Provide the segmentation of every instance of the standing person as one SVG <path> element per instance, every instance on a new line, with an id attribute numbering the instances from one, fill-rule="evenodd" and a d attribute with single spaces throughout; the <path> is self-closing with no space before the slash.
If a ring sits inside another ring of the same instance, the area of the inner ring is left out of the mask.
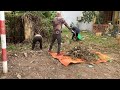
<path id="1" fill-rule="evenodd" d="M 109 33 L 113 32 L 113 24 L 112 23 L 108 23 L 109 25 L 107 33 Z"/>
<path id="2" fill-rule="evenodd" d="M 117 22 L 116 22 L 113 29 L 112 36 L 115 37 L 116 37 L 116 36 L 119 31 L 119 26 Z"/>
<path id="3" fill-rule="evenodd" d="M 75 38 L 77 42 L 78 38 L 78 34 L 80 33 L 80 29 L 75 26 L 72 25 L 70 26 L 74 32 L 72 36 L 72 40 L 73 39 Z"/>
<path id="4" fill-rule="evenodd" d="M 57 55 L 61 55 L 60 51 L 61 45 L 61 32 L 63 31 L 61 31 L 63 23 L 71 32 L 73 32 L 64 19 L 63 17 L 62 19 L 61 12 L 57 12 L 56 15 L 57 16 L 53 19 L 52 24 L 53 22 L 53 30 L 51 43 L 49 48 L 48 52 L 51 52 L 51 50 L 56 39 L 57 39 L 58 47 L 57 51 Z"/>

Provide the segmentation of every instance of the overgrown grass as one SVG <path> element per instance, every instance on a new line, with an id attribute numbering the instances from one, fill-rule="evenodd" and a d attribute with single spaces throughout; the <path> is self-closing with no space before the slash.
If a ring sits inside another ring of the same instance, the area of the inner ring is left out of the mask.
<path id="1" fill-rule="evenodd" d="M 17 50 L 17 46 L 16 48 L 15 45 L 8 45 L 7 48 L 8 51 L 13 51 Z"/>
<path id="2" fill-rule="evenodd" d="M 115 50 L 117 49 L 120 50 L 120 45 L 118 45 L 116 39 L 112 37 L 106 36 L 97 36 L 94 34 L 90 32 L 81 32 L 81 34 L 84 38 L 82 42 L 87 46 L 89 45 L 90 46 L 92 44 L 96 45 L 100 48 L 111 48 Z M 68 50 L 74 47 L 74 46 L 78 46 L 79 44 L 79 42 L 74 41 L 70 38 L 72 38 L 72 34 L 69 30 L 65 28 L 65 29 L 62 30 L 62 39 L 63 47 L 62 45 L 61 50 Z M 31 43 L 29 44 L 20 44 L 16 45 L 12 44 L 7 45 L 7 50 L 10 51 L 10 50 L 13 51 L 23 51 L 29 49 L 31 49 Z M 54 44 L 53 49 L 56 50 L 57 48 L 57 40 Z M 47 44 L 46 45 L 46 46 L 44 44 L 43 42 L 43 48 L 45 46 L 47 49 L 49 46 L 49 44 L 50 43 L 46 42 L 45 43 L 49 43 Z"/>
<path id="3" fill-rule="evenodd" d="M 120 48 L 120 45 L 117 44 L 116 38 L 115 38 L 108 36 L 96 36 L 95 34 L 88 32 L 81 32 L 81 33 L 85 39 L 84 38 L 84 43 L 88 44 L 88 41 L 90 45 L 90 43 L 99 44 L 101 46 L 111 48 Z"/>
<path id="4" fill-rule="evenodd" d="M 81 34 L 84 38 L 83 42 L 86 46 L 87 45 L 93 44 L 98 45 L 102 47 L 110 48 L 115 49 L 120 49 L 120 45 L 117 44 L 117 42 L 116 38 L 115 38 L 108 36 L 97 36 L 91 32 L 88 31 L 84 32 L 81 31 Z M 79 46 L 79 43 L 76 43 L 77 42 L 71 40 L 72 34 L 69 30 L 65 28 L 64 30 L 63 28 L 62 39 L 63 40 L 65 41 L 63 42 L 68 42 L 69 46 L 70 46 L 71 43 L 75 43 L 76 45 L 78 44 Z"/>
<path id="5" fill-rule="evenodd" d="M 7 47 L 7 51 L 20 51 L 18 52 L 23 51 L 29 49 L 31 49 L 31 44 L 25 44 L 19 43 L 21 44 L 8 44 Z"/>

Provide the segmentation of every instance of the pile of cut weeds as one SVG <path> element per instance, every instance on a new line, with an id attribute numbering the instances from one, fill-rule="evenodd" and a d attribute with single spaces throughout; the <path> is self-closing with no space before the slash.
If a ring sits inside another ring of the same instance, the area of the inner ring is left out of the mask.
<path id="1" fill-rule="evenodd" d="M 75 47 L 68 51 L 67 51 L 66 55 L 69 56 L 70 56 L 74 59 L 78 58 L 84 60 L 88 62 L 95 61 L 99 60 L 98 59 L 98 57 L 93 51 L 93 50 L 88 47 L 87 47 L 84 45 L 78 45 L 80 46 L 75 46 Z"/>

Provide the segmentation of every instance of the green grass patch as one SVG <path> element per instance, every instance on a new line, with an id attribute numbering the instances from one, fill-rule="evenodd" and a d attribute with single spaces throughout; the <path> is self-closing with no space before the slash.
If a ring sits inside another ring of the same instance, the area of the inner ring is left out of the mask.
<path id="1" fill-rule="evenodd" d="M 12 51 L 11 50 L 13 51 L 17 49 L 18 48 L 14 46 L 16 45 L 8 45 L 7 48 L 8 51 Z"/>
<path id="2" fill-rule="evenodd" d="M 95 34 L 88 32 L 81 32 L 81 33 L 85 39 L 84 41 L 86 44 L 91 43 L 98 44 L 102 46 L 111 48 L 114 47 L 112 48 L 119 47 L 116 43 L 116 39 L 112 37 L 106 36 L 96 36 Z"/>
<path id="3" fill-rule="evenodd" d="M 91 32 L 87 31 L 88 32 L 81 32 L 81 36 L 82 35 L 84 39 L 82 40 L 84 44 L 88 45 L 93 44 L 98 45 L 102 47 L 110 48 L 115 49 L 120 49 L 120 45 L 117 44 L 116 38 L 115 38 L 108 36 L 97 36 Z M 69 42 L 69 44 L 75 43 L 75 41 L 71 40 L 72 37 L 72 33 L 67 29 L 63 29 L 62 38 L 63 41 L 65 42 Z"/>

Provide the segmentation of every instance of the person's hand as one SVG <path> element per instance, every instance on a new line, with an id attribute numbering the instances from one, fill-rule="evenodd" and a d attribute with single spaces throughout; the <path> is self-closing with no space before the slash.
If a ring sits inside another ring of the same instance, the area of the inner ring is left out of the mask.
<path id="1" fill-rule="evenodd" d="M 73 30 L 70 32 L 75 33 Z"/>

